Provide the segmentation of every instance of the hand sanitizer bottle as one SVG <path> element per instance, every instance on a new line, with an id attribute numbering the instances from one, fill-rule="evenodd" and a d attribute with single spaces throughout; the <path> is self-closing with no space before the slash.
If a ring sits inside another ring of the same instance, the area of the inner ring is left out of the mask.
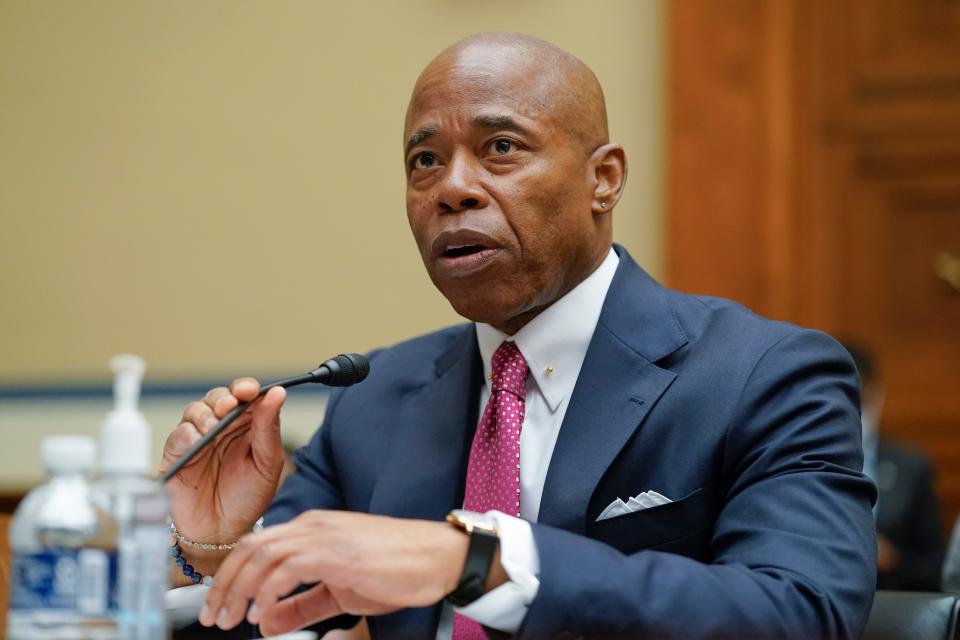
<path id="1" fill-rule="evenodd" d="M 114 409 L 109 413 L 101 431 L 101 476 L 94 488 L 95 497 L 113 516 L 119 527 L 118 545 L 119 573 L 117 589 L 119 640 L 165 640 L 168 636 L 164 597 L 169 585 L 169 557 L 170 531 L 167 521 L 169 509 L 168 497 L 163 485 L 151 477 L 150 428 L 138 405 L 145 364 L 140 357 L 125 354 L 113 357 L 109 363 L 114 373 Z"/>

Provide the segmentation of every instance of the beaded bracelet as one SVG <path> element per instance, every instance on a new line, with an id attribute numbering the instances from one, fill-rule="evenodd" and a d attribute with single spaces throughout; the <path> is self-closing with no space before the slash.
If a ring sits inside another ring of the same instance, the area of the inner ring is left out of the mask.
<path id="1" fill-rule="evenodd" d="M 184 576 L 189 577 L 193 584 L 202 584 L 205 586 L 212 586 L 213 577 L 208 575 L 204 576 L 191 565 L 187 563 L 187 561 L 183 555 L 182 549 L 178 543 L 175 543 L 169 548 L 169 552 L 182 572 Z"/>

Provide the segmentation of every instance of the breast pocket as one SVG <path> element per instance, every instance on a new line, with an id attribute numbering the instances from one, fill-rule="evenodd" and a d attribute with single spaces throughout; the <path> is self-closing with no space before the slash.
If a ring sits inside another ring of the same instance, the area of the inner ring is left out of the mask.
<path id="1" fill-rule="evenodd" d="M 682 555 L 703 561 L 709 561 L 711 555 L 709 546 L 715 518 L 709 490 L 702 488 L 677 501 L 631 513 L 590 523 L 587 528 L 587 535 L 616 548 L 624 553 L 632 553 L 642 550 L 656 550 Z"/>

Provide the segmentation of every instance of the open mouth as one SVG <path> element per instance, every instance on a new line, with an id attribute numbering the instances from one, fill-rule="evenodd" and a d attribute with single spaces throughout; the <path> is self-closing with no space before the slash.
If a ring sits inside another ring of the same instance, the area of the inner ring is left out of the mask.
<path id="1" fill-rule="evenodd" d="M 473 244 L 468 245 L 455 245 L 447 246 L 443 253 L 443 257 L 453 258 L 457 258 L 474 255 L 482 252 L 487 249 L 483 245 Z"/>
<path id="2" fill-rule="evenodd" d="M 432 244 L 432 254 L 437 261 L 437 265 L 447 276 L 462 276 L 471 275 L 480 270 L 484 269 L 494 261 L 502 250 L 502 246 L 495 237 L 478 230 L 462 228 L 454 230 L 444 231 L 437 235 Z"/>
<path id="3" fill-rule="evenodd" d="M 447 245 L 443 250 L 439 261 L 446 273 L 452 276 L 464 276 L 474 273 L 490 264 L 500 252 L 500 248 L 493 248 L 478 244 L 466 244 L 464 245 Z"/>

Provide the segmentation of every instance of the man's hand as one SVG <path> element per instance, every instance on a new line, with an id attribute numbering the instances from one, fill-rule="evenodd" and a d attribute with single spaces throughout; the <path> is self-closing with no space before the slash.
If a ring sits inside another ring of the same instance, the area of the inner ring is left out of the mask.
<path id="1" fill-rule="evenodd" d="M 419 607 L 434 604 L 456 588 L 463 569 L 469 543 L 468 536 L 446 523 L 392 518 L 347 512 L 313 510 L 306 512 L 289 522 L 244 537 L 219 568 L 199 619 L 206 626 L 216 625 L 227 630 L 235 626 L 245 617 L 267 635 L 283 633 L 341 614 L 376 615 L 407 607 Z M 302 584 L 316 584 L 312 588 L 289 598 L 279 600 Z M 499 583 L 506 579 L 501 568 Z"/>
<path id="2" fill-rule="evenodd" d="M 202 542 L 232 543 L 250 531 L 253 524 L 265 511 L 276 491 L 284 461 L 280 432 L 279 412 L 286 396 L 285 389 L 277 387 L 272 389 L 237 418 L 235 422 L 168 483 L 171 500 L 171 515 L 179 531 L 188 538 Z M 160 472 L 167 468 L 240 402 L 256 398 L 260 384 L 253 378 L 239 378 L 228 387 L 211 389 L 201 401 L 191 403 L 184 409 L 182 421 L 166 440 Z M 223 554 L 217 551 L 220 556 L 200 565 L 202 573 L 212 573 Z"/>

